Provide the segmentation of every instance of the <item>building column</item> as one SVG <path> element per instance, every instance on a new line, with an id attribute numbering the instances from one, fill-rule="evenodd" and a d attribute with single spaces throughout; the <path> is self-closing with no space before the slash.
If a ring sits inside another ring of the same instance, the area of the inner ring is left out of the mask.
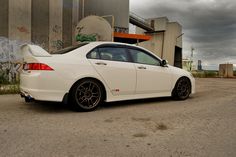
<path id="1" fill-rule="evenodd" d="M 63 47 L 67 47 L 72 45 L 72 12 L 73 0 L 63 0 Z"/>
<path id="2" fill-rule="evenodd" d="M 53 52 L 63 48 L 62 33 L 62 19 L 63 11 L 62 13 L 63 4 L 63 0 L 50 0 L 49 3 L 49 52 Z"/>
<path id="3" fill-rule="evenodd" d="M 28 41 L 27 42 L 31 41 L 31 0 L 9 0 L 9 39 L 14 40 Z"/>
<path id="4" fill-rule="evenodd" d="M 49 0 L 32 0 L 32 8 L 31 6 L 32 14 L 32 35 L 32 42 L 42 47 L 46 50 L 49 50 Z"/>
<path id="5" fill-rule="evenodd" d="M 77 41 L 76 40 L 76 35 L 78 34 L 75 34 L 76 32 L 77 25 L 79 21 L 79 0 L 73 0 L 72 16 L 72 45 L 76 45 Z"/>
<path id="6" fill-rule="evenodd" d="M 9 19 L 8 18 L 9 2 L 8 0 L 0 0 L 0 7 L 1 5 L 0 14 L 0 36 L 8 37 L 8 23 Z"/>

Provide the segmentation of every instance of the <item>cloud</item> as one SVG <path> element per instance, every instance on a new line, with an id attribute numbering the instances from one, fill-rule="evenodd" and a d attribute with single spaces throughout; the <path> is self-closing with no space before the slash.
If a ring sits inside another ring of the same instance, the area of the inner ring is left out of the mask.
<path id="1" fill-rule="evenodd" d="M 190 54 L 191 45 L 195 48 L 195 59 L 200 59 L 208 63 L 217 64 L 223 62 L 229 62 L 236 63 L 236 7 L 236 1 L 232 0 L 223 0 L 225 1 L 217 0 L 181 0 L 177 1 L 169 0 L 144 0 L 130 0 L 131 11 L 145 18 L 149 18 L 166 16 L 172 21 L 176 21 L 180 23 L 183 27 L 184 37 L 184 54 L 187 58 Z"/>

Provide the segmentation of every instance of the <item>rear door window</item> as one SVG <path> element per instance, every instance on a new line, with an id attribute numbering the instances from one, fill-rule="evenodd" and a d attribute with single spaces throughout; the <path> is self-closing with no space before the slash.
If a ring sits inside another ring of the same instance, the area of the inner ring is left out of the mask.
<path id="1" fill-rule="evenodd" d="M 87 55 L 87 58 L 91 59 L 95 59 L 108 60 L 112 61 L 129 62 L 130 60 L 130 59 L 127 52 L 127 49 L 122 47 L 110 46 L 103 46 L 105 47 L 100 47 L 93 50 Z"/>
<path id="2" fill-rule="evenodd" d="M 101 59 L 104 60 L 120 61 L 125 62 L 129 61 L 129 58 L 125 48 L 113 47 L 105 47 L 103 48 L 99 48 L 99 51 Z"/>

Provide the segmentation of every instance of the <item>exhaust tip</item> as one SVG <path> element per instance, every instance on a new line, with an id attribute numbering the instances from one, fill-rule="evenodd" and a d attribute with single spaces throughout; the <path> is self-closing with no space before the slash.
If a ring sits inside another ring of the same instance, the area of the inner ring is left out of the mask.
<path id="1" fill-rule="evenodd" d="M 20 95 L 21 97 L 25 99 L 25 102 L 30 102 L 34 101 L 34 98 L 25 92 L 21 92 Z"/>

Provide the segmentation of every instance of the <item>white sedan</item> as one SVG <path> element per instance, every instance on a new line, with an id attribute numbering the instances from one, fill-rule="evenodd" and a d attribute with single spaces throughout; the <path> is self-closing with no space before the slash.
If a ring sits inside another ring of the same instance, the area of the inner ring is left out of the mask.
<path id="1" fill-rule="evenodd" d="M 64 102 L 71 105 L 77 110 L 88 111 L 94 110 L 104 101 L 108 102 L 135 99 L 149 98 L 171 96 L 177 99 L 182 100 L 187 99 L 189 95 L 195 93 L 195 81 L 192 75 L 188 72 L 184 70 L 168 65 L 166 61 L 161 59 L 151 52 L 141 47 L 121 43 L 107 42 L 93 42 L 89 43 L 84 43 L 58 51 L 58 53 L 50 54 L 39 46 L 33 45 L 25 45 L 21 47 L 24 58 L 24 64 L 20 79 L 20 85 L 21 95 L 27 101 L 34 100 Z"/>

